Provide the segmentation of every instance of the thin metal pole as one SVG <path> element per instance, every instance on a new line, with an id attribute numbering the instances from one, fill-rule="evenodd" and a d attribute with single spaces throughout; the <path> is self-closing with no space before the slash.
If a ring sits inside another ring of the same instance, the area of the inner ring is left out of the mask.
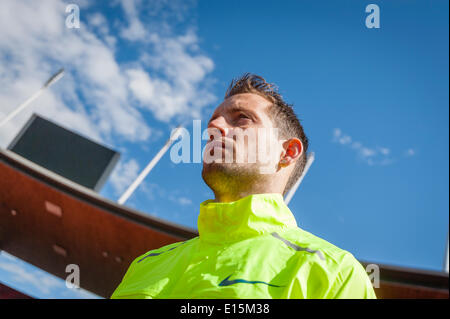
<path id="1" fill-rule="evenodd" d="M 140 184 L 150 172 L 153 168 L 167 151 L 175 140 L 176 140 L 179 135 L 179 132 L 181 128 L 180 125 L 174 132 L 162 148 L 139 175 L 136 179 L 123 194 L 118 201 L 119 204 L 124 204 L 133 193 Z"/>
<path id="2" fill-rule="evenodd" d="M 313 162 L 314 162 L 315 156 L 314 152 L 312 152 L 308 154 L 306 163 L 302 174 L 300 177 L 288 193 L 285 198 L 285 204 L 288 205 L 294 195 L 301 183 L 304 177 L 308 171 Z"/>
<path id="3" fill-rule="evenodd" d="M 0 123 L 0 127 L 1 127 L 13 118 L 24 109 L 34 100 L 40 96 L 45 90 L 53 84 L 57 82 L 64 74 L 64 69 L 60 69 L 60 70 L 47 80 L 47 82 L 40 89 L 24 102 L 6 116 Z"/>
<path id="4" fill-rule="evenodd" d="M 447 242 L 446 253 L 444 261 L 444 268 L 443 270 L 447 273 L 449 273 L 449 233 L 447 237 Z"/>

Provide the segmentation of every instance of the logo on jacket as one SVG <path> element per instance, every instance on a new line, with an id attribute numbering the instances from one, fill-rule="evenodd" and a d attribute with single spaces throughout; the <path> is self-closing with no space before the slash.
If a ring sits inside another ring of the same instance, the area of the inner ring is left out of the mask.
<path id="1" fill-rule="evenodd" d="M 239 283 L 256 284 L 258 283 L 265 284 L 272 287 L 284 287 L 272 284 L 262 281 L 250 281 L 243 279 L 237 279 L 229 280 L 229 278 L 233 275 L 230 275 L 227 277 L 219 283 L 219 286 L 228 286 Z"/>

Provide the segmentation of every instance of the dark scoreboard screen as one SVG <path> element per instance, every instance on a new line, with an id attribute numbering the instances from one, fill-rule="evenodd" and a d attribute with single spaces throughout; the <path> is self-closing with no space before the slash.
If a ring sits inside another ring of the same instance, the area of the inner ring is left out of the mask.
<path id="1" fill-rule="evenodd" d="M 14 139 L 8 147 L 9 150 L 45 168 L 70 180 L 93 190 L 99 191 L 105 182 L 118 160 L 120 155 L 119 153 L 60 126 L 35 114 L 34 114 Z"/>

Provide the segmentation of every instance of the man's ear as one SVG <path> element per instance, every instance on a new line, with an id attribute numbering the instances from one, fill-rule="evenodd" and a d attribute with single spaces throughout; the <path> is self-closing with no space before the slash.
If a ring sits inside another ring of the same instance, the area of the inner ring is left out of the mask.
<path id="1" fill-rule="evenodd" d="M 285 167 L 290 165 L 295 162 L 302 155 L 303 151 L 303 145 L 301 141 L 297 138 L 291 138 L 293 139 L 286 140 L 283 144 L 284 151 L 280 159 L 279 164 L 280 167 Z"/>

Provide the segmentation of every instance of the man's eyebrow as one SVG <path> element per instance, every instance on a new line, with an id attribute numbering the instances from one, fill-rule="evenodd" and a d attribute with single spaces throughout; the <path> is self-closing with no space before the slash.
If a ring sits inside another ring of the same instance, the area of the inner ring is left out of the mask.
<path id="1" fill-rule="evenodd" d="M 255 112 L 253 110 L 246 108 L 243 107 L 238 104 L 238 105 L 231 106 L 229 110 L 227 110 L 231 113 L 238 112 L 242 112 L 246 114 L 251 116 L 254 120 L 258 120 L 259 118 Z"/>
<path id="2" fill-rule="evenodd" d="M 255 119 L 257 119 L 259 118 L 253 111 L 243 107 L 241 105 L 237 104 L 238 105 L 229 106 L 231 107 L 226 108 L 226 112 L 231 113 L 237 112 L 241 112 L 245 113 L 249 115 Z M 211 124 L 209 123 L 215 119 L 215 112 L 209 121 L 208 120 L 208 125 Z"/>
<path id="3" fill-rule="evenodd" d="M 246 112 L 251 112 L 251 111 L 239 105 L 235 105 L 231 106 L 228 110 L 230 113 L 235 112 L 241 111 Z"/>

